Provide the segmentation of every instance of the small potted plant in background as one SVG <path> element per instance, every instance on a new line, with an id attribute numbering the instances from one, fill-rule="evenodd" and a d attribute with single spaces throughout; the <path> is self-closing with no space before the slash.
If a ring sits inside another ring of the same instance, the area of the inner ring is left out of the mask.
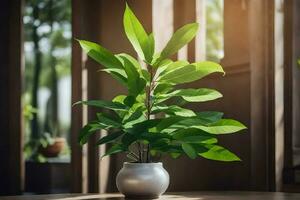
<path id="1" fill-rule="evenodd" d="M 58 114 L 57 95 L 57 87 L 54 88 L 56 89 L 52 89 L 52 94 L 48 100 L 47 104 L 45 121 L 44 126 L 44 131 L 45 131 L 40 140 L 40 146 L 39 150 L 42 155 L 49 158 L 53 157 L 57 157 L 62 151 L 66 144 L 66 142 L 65 138 L 61 136 L 60 126 L 58 118 Z"/>
<path id="2" fill-rule="evenodd" d="M 246 128 L 243 124 L 235 120 L 229 119 L 223 119 L 223 112 L 196 112 L 183 107 L 185 103 L 204 102 L 221 98 L 222 94 L 215 90 L 206 88 L 176 89 L 176 85 L 193 82 L 213 73 L 225 74 L 222 68 L 219 64 L 209 61 L 190 63 L 186 61 L 173 61 L 168 58 L 194 38 L 198 29 L 198 23 L 187 24 L 176 31 L 162 51 L 158 53 L 154 53 L 154 34 L 147 34 L 143 27 L 127 4 L 123 21 L 126 35 L 141 60 L 145 63 L 146 67 L 142 67 L 136 59 L 125 53 L 115 55 L 103 47 L 93 42 L 78 40 L 84 51 L 93 59 L 104 67 L 103 71 L 108 73 L 128 89 L 128 94 L 116 96 L 112 101 L 96 100 L 81 101 L 76 103 L 101 108 L 102 112 L 97 114 L 97 119 L 88 123 L 82 128 L 79 139 L 80 144 L 84 145 L 90 136 L 99 130 L 104 129 L 108 131 L 108 135 L 99 139 L 98 145 L 108 144 L 112 145 L 103 156 L 121 153 L 126 153 L 131 162 L 125 162 L 117 177 L 116 183 L 119 191 L 127 197 L 136 198 L 156 198 L 165 192 L 169 184 L 169 176 L 160 162 L 153 162 L 153 157 L 160 154 L 168 154 L 174 158 L 185 155 L 193 159 L 200 157 L 220 161 L 241 161 L 237 156 L 218 144 L 217 135 L 237 132 Z M 172 104 L 172 102 L 180 102 L 180 104 Z M 158 117 L 158 113 L 164 113 Z"/>

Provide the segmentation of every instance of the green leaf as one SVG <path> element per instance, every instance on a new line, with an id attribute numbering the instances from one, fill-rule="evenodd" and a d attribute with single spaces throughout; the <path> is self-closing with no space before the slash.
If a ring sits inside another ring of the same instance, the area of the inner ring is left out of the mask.
<path id="1" fill-rule="evenodd" d="M 202 88 L 200 89 L 182 89 L 176 90 L 170 93 L 166 94 L 159 95 L 158 98 L 162 98 L 162 99 L 166 100 L 170 98 L 175 96 L 183 98 L 185 101 L 190 102 L 204 102 L 214 100 L 222 97 L 222 94 L 217 91 L 212 89 Z"/>
<path id="2" fill-rule="evenodd" d="M 96 144 L 99 145 L 100 145 L 108 143 L 113 142 L 118 138 L 124 134 L 124 132 L 119 131 L 117 132 L 111 133 L 107 133 L 109 134 L 103 137 L 99 140 L 98 140 Z"/>
<path id="3" fill-rule="evenodd" d="M 105 126 L 100 124 L 97 122 L 90 122 L 90 123 L 84 126 L 80 131 L 78 140 L 80 144 L 81 145 L 82 145 L 86 144 L 90 136 L 96 132 L 98 130 L 104 129 L 106 128 Z"/>
<path id="4" fill-rule="evenodd" d="M 146 116 L 145 118 L 143 111 L 144 108 L 142 107 L 140 107 L 132 113 L 130 113 L 126 116 L 124 117 L 123 122 L 125 128 L 130 128 L 135 124 L 142 122 L 146 120 Z"/>
<path id="5" fill-rule="evenodd" d="M 158 60 L 162 60 L 172 55 L 192 40 L 196 35 L 199 27 L 197 23 L 190 23 L 192 24 L 187 24 L 182 27 L 175 32 L 169 41 L 166 46 L 161 53 L 160 59 Z"/>
<path id="6" fill-rule="evenodd" d="M 165 105 L 154 106 L 152 113 L 154 114 L 162 112 L 166 113 L 166 114 L 179 116 L 188 117 L 196 116 L 196 114 L 191 110 L 179 107 L 180 106 L 173 105 L 169 106 Z"/>
<path id="7" fill-rule="evenodd" d="M 123 86 L 127 87 L 127 76 L 125 71 L 123 70 L 125 69 L 113 68 L 109 68 L 105 69 L 101 69 L 100 71 L 103 71 L 109 74 L 115 79 L 120 82 Z"/>
<path id="8" fill-rule="evenodd" d="M 187 143 L 182 143 L 182 148 L 185 153 L 192 159 L 195 159 L 197 156 L 197 154 L 195 150 L 192 145 L 191 145 Z"/>
<path id="9" fill-rule="evenodd" d="M 128 54 L 124 53 L 121 53 L 116 56 L 124 66 L 124 59 L 125 59 L 131 63 L 136 69 L 136 71 L 138 71 L 142 76 L 141 72 L 142 68 L 139 62 L 135 58 Z"/>
<path id="10" fill-rule="evenodd" d="M 109 68 L 118 68 L 122 69 L 123 68 L 121 62 L 110 52 L 106 49 L 99 45 L 95 43 L 83 40 L 78 40 L 82 48 L 87 54 L 89 56 L 103 66 Z"/>
<path id="11" fill-rule="evenodd" d="M 146 84 L 146 81 L 142 78 L 140 78 L 140 74 L 137 70 L 135 66 L 125 57 L 123 57 L 121 56 L 124 61 L 124 65 L 125 71 L 127 75 L 128 79 L 127 83 L 129 92 L 129 95 L 136 96 L 140 94 L 144 89 Z"/>
<path id="12" fill-rule="evenodd" d="M 186 83 L 198 80 L 212 73 L 218 72 L 224 74 L 223 68 L 219 64 L 212 62 L 206 61 L 195 63 L 178 68 L 167 73 L 161 76 L 157 81 L 172 84 L 177 84 Z"/>
<path id="13" fill-rule="evenodd" d="M 202 120 L 205 124 L 210 124 L 218 121 L 223 117 L 223 113 L 222 112 L 210 111 L 206 111 L 204 112 L 200 112 L 196 113 L 198 118 Z"/>
<path id="14" fill-rule="evenodd" d="M 157 94 L 164 93 L 165 93 L 173 89 L 173 86 L 172 85 L 167 83 L 162 83 L 164 84 L 159 84 L 154 88 L 154 92 L 153 92 L 156 97 Z"/>
<path id="15" fill-rule="evenodd" d="M 181 153 L 170 153 L 170 156 L 174 159 L 176 159 L 180 157 L 181 155 Z"/>
<path id="16" fill-rule="evenodd" d="M 162 67 L 159 67 L 158 70 L 159 76 L 160 76 L 176 69 L 183 67 L 190 64 L 188 63 L 190 62 L 184 61 L 176 61 L 171 63 L 170 63 Z"/>
<path id="17" fill-rule="evenodd" d="M 151 61 L 152 62 L 155 49 L 155 42 L 154 35 L 152 32 L 150 35 L 149 33 L 148 40 L 148 45 L 149 53 L 151 56 L 149 60 L 147 60 L 149 65 L 150 63 L 151 65 Z"/>
<path id="18" fill-rule="evenodd" d="M 124 147 L 127 148 L 133 143 L 138 140 L 139 140 L 140 135 L 129 133 L 125 133 L 127 134 L 124 134 L 121 141 Z"/>
<path id="19" fill-rule="evenodd" d="M 230 162 L 233 161 L 241 161 L 241 159 L 233 153 L 223 147 L 216 145 L 206 145 L 204 146 L 205 150 L 203 150 L 203 147 L 202 147 L 200 152 L 197 154 L 207 159 L 218 161 Z"/>
<path id="20" fill-rule="evenodd" d="M 101 113 L 97 113 L 98 122 L 101 124 L 102 124 L 108 128 L 119 128 L 123 125 L 120 123 L 120 119 L 117 119 L 112 117 L 107 114 Z"/>
<path id="21" fill-rule="evenodd" d="M 150 78 L 151 76 L 149 72 L 147 70 L 143 69 L 141 70 L 143 78 L 148 82 L 150 82 Z"/>
<path id="22" fill-rule="evenodd" d="M 116 102 L 107 101 L 103 100 L 90 100 L 86 101 L 81 101 L 77 102 L 74 104 L 72 105 L 84 104 L 82 105 L 94 106 L 96 107 L 109 109 L 114 110 L 127 110 L 127 106 L 124 105 L 120 103 Z"/>
<path id="23" fill-rule="evenodd" d="M 170 117 L 169 117 L 161 119 L 161 120 L 153 130 L 155 132 L 159 132 L 163 131 L 163 130 L 168 128 L 174 124 L 175 124 L 181 121 L 186 118 L 179 116 L 172 116 Z"/>
<path id="24" fill-rule="evenodd" d="M 234 133 L 242 130 L 247 128 L 246 126 L 239 122 L 235 120 L 229 119 L 222 119 L 214 123 L 210 124 L 206 126 L 202 125 L 195 125 L 191 127 L 193 128 L 197 128 L 206 132 L 213 134 L 225 134 Z"/>
<path id="25" fill-rule="evenodd" d="M 153 40 L 153 36 L 148 36 L 142 25 L 132 11 L 126 3 L 126 8 L 125 10 L 123 19 L 124 29 L 127 37 L 133 46 L 135 50 L 138 54 L 141 59 L 148 61 L 146 62 L 151 63 L 154 50 Z"/>
<path id="26" fill-rule="evenodd" d="M 106 156 L 112 155 L 118 153 L 125 152 L 128 150 L 125 148 L 120 144 L 116 144 L 114 145 L 113 145 L 110 149 L 106 151 L 106 153 L 102 156 L 100 157 L 102 158 Z"/>
<path id="27" fill-rule="evenodd" d="M 218 140 L 214 137 L 214 135 L 209 134 L 200 130 L 191 128 L 186 128 L 188 129 L 180 129 L 176 131 L 171 133 L 173 139 L 188 143 L 197 143 L 212 144 L 217 143 Z"/>

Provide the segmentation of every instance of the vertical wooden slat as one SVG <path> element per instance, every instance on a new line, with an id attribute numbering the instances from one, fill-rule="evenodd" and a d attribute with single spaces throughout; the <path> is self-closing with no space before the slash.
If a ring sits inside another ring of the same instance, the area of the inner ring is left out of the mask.
<path id="1" fill-rule="evenodd" d="M 72 104 L 82 99 L 82 53 L 81 49 L 78 44 L 75 40 L 75 38 L 80 38 L 81 36 L 82 23 L 81 12 L 82 1 L 78 0 L 73 0 L 72 3 L 72 64 L 71 72 L 72 78 Z M 71 191 L 75 193 L 79 193 L 83 191 L 83 187 L 82 182 L 83 184 L 82 152 L 82 148 L 79 146 L 78 141 L 79 132 L 82 126 L 82 107 L 78 106 L 73 107 L 71 114 L 71 161 L 72 169 L 71 178 L 72 180 Z"/>
<path id="2" fill-rule="evenodd" d="M 9 172 L 10 179 L 9 186 L 11 194 L 20 194 L 22 187 L 24 162 L 23 161 L 23 154 L 22 141 L 23 143 L 22 124 L 21 100 L 22 88 L 21 86 L 22 82 L 22 42 L 22 0 L 11 0 L 9 10 L 10 10 L 9 31 L 9 38 L 6 38 L 10 41 L 8 49 L 9 49 L 9 64 L 8 73 L 9 77 L 8 81 L 8 106 L 9 110 L 8 115 L 8 130 L 7 135 L 9 132 L 9 166 L 10 174 Z"/>
<path id="3" fill-rule="evenodd" d="M 87 149 L 87 183 L 88 181 L 87 190 L 90 193 L 98 193 L 100 190 L 100 155 L 99 148 L 96 143 L 101 134 L 93 134 L 89 139 Z M 83 39 L 100 43 L 99 39 L 100 27 L 101 1 L 97 0 L 91 0 L 87 3 L 84 3 L 83 7 L 82 7 L 84 19 L 82 39 Z M 100 73 L 97 73 L 100 67 L 96 62 L 89 58 L 85 63 L 85 68 L 87 71 L 87 99 L 91 100 L 94 99 L 100 99 L 101 89 L 98 84 L 100 77 Z M 95 120 L 96 114 L 99 110 L 94 107 L 87 107 L 87 121 Z"/>
<path id="4" fill-rule="evenodd" d="M 0 115 L 0 150 L 1 154 L 0 163 L 0 195 L 11 195 L 20 194 L 22 190 L 22 186 L 23 176 L 22 172 L 24 167 L 22 153 L 22 128 L 21 119 L 22 111 L 21 113 L 22 73 L 22 14 L 22 0 L 5 0 L 1 2 L 0 13 L 1 28 L 0 33 L 1 42 L 0 49 L 0 94 L 1 92 L 0 107 L 1 112 Z"/>
<path id="5" fill-rule="evenodd" d="M 271 0 L 266 1 L 252 0 L 249 3 L 249 22 L 250 44 L 250 55 L 251 77 L 251 153 L 252 157 L 251 162 L 251 179 L 252 189 L 259 190 L 274 190 L 275 155 L 274 114 L 274 42 L 274 2 Z"/>
<path id="6" fill-rule="evenodd" d="M 276 168 L 275 174 L 276 180 L 275 182 L 276 186 L 276 191 L 281 191 L 282 185 L 282 172 L 283 168 L 284 148 L 284 106 L 284 89 L 283 91 L 284 81 L 283 79 L 284 75 L 284 32 L 284 14 L 283 7 L 284 5 L 282 0 L 275 0 L 274 17 L 275 21 L 274 22 L 274 40 L 276 41 L 274 45 L 275 54 L 274 59 L 274 73 L 275 103 L 275 152 L 276 160 L 275 164 Z"/>
<path id="7" fill-rule="evenodd" d="M 299 132 L 300 128 L 300 123 L 298 123 L 300 120 L 300 88 L 299 90 L 300 82 L 300 70 L 299 65 L 297 62 L 300 58 L 300 1 L 298 1 L 294 0 L 293 9 L 293 21 L 292 19 L 293 25 L 293 37 L 294 39 L 292 43 L 293 45 L 293 78 L 293 92 L 292 90 L 293 98 L 293 141 L 294 155 L 299 161 L 300 153 L 300 136 Z M 294 160 L 294 167 L 295 165 L 299 166 L 300 162 L 295 159 Z"/>
<path id="8" fill-rule="evenodd" d="M 174 0 L 174 8 L 173 6 L 174 12 L 174 29 L 175 31 L 182 26 L 188 23 L 192 23 L 196 21 L 196 0 Z M 180 59 L 186 59 L 190 62 L 194 62 L 195 60 L 195 39 L 193 39 L 189 44 L 178 52 L 178 54 L 177 58 Z"/>
<path id="9" fill-rule="evenodd" d="M 285 54 L 284 63 L 284 112 L 285 134 L 284 142 L 285 144 L 285 158 L 284 156 L 285 164 L 285 168 L 290 170 L 293 166 L 293 141 L 292 143 L 293 137 L 292 131 L 293 123 L 292 111 L 293 109 L 293 101 L 292 97 L 293 85 L 292 76 L 293 68 L 292 70 L 293 62 L 293 8 L 294 0 L 286 0 L 284 8 L 284 15 L 285 20 L 284 27 L 284 35 L 285 39 L 284 46 L 284 56 Z"/>

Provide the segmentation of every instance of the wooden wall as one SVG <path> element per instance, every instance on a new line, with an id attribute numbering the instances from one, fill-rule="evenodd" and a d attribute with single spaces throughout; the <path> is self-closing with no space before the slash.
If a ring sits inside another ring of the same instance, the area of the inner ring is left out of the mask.
<path id="1" fill-rule="evenodd" d="M 17 194 L 21 192 L 22 184 L 22 170 L 21 165 L 22 161 L 21 132 L 21 96 L 20 98 L 21 90 L 21 32 L 21 0 L 5 0 L 1 2 L 0 13 L 0 20 L 1 24 L 0 35 L 1 42 L 0 49 L 0 92 L 1 96 L 0 101 L 0 128 L 1 126 L 0 135 L 0 152 L 1 156 L 0 161 L 0 194 Z"/>

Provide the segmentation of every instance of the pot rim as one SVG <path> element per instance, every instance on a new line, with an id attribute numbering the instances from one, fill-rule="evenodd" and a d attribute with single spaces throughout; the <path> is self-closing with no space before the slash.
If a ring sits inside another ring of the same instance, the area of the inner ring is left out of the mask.
<path id="1" fill-rule="evenodd" d="M 162 162 L 158 162 L 144 163 L 137 163 L 129 162 L 125 162 L 124 161 L 123 166 L 129 167 L 133 167 L 136 166 L 134 167 L 145 166 L 161 166 L 163 165 Z"/>

